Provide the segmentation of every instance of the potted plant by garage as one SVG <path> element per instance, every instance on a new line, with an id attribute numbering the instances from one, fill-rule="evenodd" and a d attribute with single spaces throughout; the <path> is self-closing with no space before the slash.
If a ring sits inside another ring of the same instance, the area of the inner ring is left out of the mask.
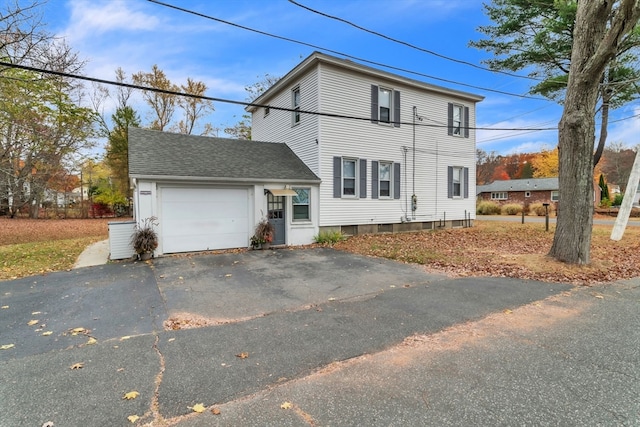
<path id="1" fill-rule="evenodd" d="M 142 223 L 137 224 L 131 239 L 131 243 L 140 260 L 146 260 L 150 259 L 154 251 L 158 245 L 158 236 L 153 227 L 159 225 L 154 222 L 157 218 L 155 217 L 150 217 L 143 220 Z"/>
<path id="2" fill-rule="evenodd" d="M 273 240 L 274 234 L 274 228 L 272 224 L 264 217 L 256 226 L 254 234 L 251 238 L 251 244 L 252 248 L 256 249 L 260 248 L 265 249 L 269 249 L 270 245 Z"/>

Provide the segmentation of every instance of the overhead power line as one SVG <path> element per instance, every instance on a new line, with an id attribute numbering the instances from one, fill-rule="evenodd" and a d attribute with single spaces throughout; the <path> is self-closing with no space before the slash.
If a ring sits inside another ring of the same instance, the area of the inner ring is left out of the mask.
<path id="1" fill-rule="evenodd" d="M 287 0 L 292 4 L 316 14 L 344 23 L 362 31 L 372 34 L 385 39 L 411 48 L 440 58 L 453 62 L 465 65 L 485 71 L 507 75 L 513 77 L 531 80 L 535 80 L 539 81 L 542 79 L 521 75 L 500 70 L 494 70 L 466 61 L 444 55 L 431 50 L 420 47 L 399 39 L 394 38 L 373 30 L 368 29 L 343 18 L 342 18 L 322 12 L 297 2 L 294 0 Z"/>
<path id="2" fill-rule="evenodd" d="M 354 60 L 384 68 L 415 75 L 438 81 L 504 95 L 527 99 L 549 101 L 544 98 L 512 93 L 484 87 L 478 86 L 438 77 L 407 69 L 369 60 L 331 49 L 286 37 L 273 34 L 238 24 L 198 12 L 177 6 L 157 0 L 146 0 L 152 3 L 207 19 L 266 36 L 309 47 L 319 50 L 342 56 Z"/>
<path id="3" fill-rule="evenodd" d="M 363 121 L 371 121 L 371 117 L 365 117 L 351 116 L 333 113 L 327 113 L 274 106 L 267 104 L 259 104 L 251 102 L 233 100 L 222 98 L 199 95 L 138 85 L 129 83 L 114 81 L 50 70 L 0 61 L 0 66 L 19 69 L 62 77 L 71 78 L 98 83 L 134 89 L 184 97 L 245 106 L 249 106 L 267 108 L 274 110 L 290 112 L 298 112 L 302 114 Z M 507 131 L 542 131 L 555 130 L 558 128 L 541 128 L 537 129 L 529 128 L 501 128 L 467 127 L 462 126 L 463 129 L 478 130 Z M 400 122 L 400 124 L 411 126 L 439 128 L 446 128 L 448 125 L 406 122 Z M 0 77 L 5 77 L 0 74 Z"/>

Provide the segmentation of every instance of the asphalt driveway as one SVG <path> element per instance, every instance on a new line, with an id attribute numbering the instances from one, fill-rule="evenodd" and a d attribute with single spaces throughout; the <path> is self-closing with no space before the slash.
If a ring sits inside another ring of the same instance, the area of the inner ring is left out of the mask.
<path id="1" fill-rule="evenodd" d="M 117 263 L 0 283 L 0 345 L 14 345 L 0 352 L 0 425 L 39 426 L 51 420 L 56 426 L 131 425 L 127 417 L 136 415 L 140 422 L 179 420 L 200 402 L 206 406 L 228 402 L 307 375 L 332 363 L 386 350 L 414 334 L 430 334 L 455 325 L 546 298 L 571 288 L 566 285 L 493 278 L 452 279 L 428 273 L 421 267 L 318 248 L 167 257 L 149 263 Z M 195 329 L 165 330 L 162 324 L 172 317 L 177 327 L 204 326 Z M 140 395 L 134 400 L 123 399 L 124 394 L 136 390 Z"/>

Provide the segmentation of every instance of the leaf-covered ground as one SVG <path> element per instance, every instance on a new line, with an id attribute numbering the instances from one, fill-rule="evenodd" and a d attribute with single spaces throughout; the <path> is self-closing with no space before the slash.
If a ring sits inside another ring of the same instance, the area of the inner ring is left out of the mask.
<path id="1" fill-rule="evenodd" d="M 622 240 L 617 242 L 609 239 L 612 225 L 594 227 L 591 253 L 592 263 L 587 266 L 568 265 L 554 260 L 547 256 L 553 241 L 553 227 L 546 233 L 543 224 L 526 224 L 477 220 L 473 228 L 453 229 L 395 234 L 357 235 L 337 244 L 333 248 L 365 255 L 382 257 L 409 263 L 421 264 L 432 271 L 442 272 L 454 276 L 488 276 L 509 277 L 586 285 L 640 276 L 640 227 L 628 227 Z"/>
<path id="2" fill-rule="evenodd" d="M 477 220 L 472 228 L 452 229 L 411 233 L 367 235 L 354 236 L 335 245 L 336 249 L 372 256 L 383 257 L 409 263 L 421 264 L 430 270 L 441 272 L 454 276 L 499 276 L 587 285 L 640 276 L 640 227 L 629 225 L 622 240 L 618 242 L 610 240 L 612 225 L 594 225 L 592 244 L 592 263 L 587 266 L 573 266 L 557 262 L 546 256 L 552 244 L 553 228 L 547 233 L 543 224 L 526 224 Z M 12 219 L 0 217 L 0 280 L 9 279 L 71 268 L 79 255 L 89 244 L 108 238 L 108 222 L 114 219 L 49 220 Z"/>
<path id="3" fill-rule="evenodd" d="M 49 220 L 14 219 L 0 217 L 0 280 L 4 280 L 68 269 L 72 267 L 80 253 L 90 244 L 108 238 L 108 222 L 114 219 L 85 219 Z"/>

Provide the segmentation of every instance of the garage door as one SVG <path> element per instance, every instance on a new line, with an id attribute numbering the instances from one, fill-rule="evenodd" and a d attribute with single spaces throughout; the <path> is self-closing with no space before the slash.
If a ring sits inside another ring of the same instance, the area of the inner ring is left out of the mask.
<path id="1" fill-rule="evenodd" d="M 181 188 L 167 187 L 161 189 L 161 214 L 162 252 L 167 253 L 184 252 L 243 247 L 249 246 L 249 197 L 247 189 L 191 188 Z"/>

